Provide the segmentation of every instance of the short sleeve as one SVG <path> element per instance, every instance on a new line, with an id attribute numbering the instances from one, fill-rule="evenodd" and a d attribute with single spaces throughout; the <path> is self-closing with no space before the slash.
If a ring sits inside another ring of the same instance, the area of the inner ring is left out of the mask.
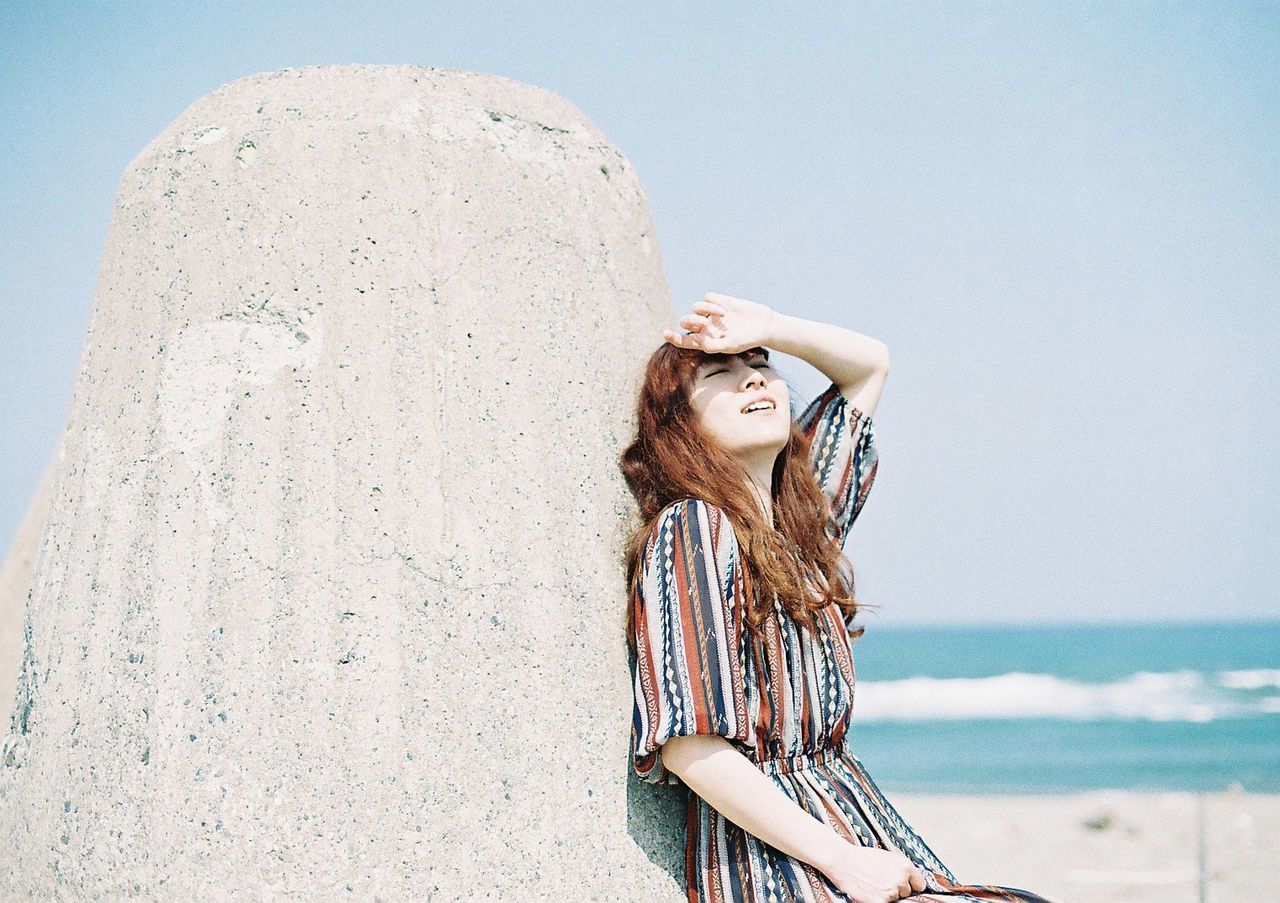
<path id="1" fill-rule="evenodd" d="M 833 382 L 807 406 L 798 418 L 798 424 L 810 440 L 810 461 L 815 477 L 831 506 L 836 540 L 843 546 L 849 531 L 864 503 L 875 478 L 878 460 L 872 418 L 852 405 Z"/>
<path id="2" fill-rule="evenodd" d="M 700 734 L 717 735 L 755 747 L 754 724 L 748 712 L 742 646 L 744 624 L 737 568 L 737 545 L 731 524 L 723 510 L 700 499 L 682 499 L 667 506 L 657 520 L 645 548 L 641 574 L 632 596 L 636 650 L 633 668 L 634 704 L 631 743 L 632 764 L 638 776 L 647 783 L 677 785 L 682 782 L 661 761 L 661 745 L 674 736 Z"/>

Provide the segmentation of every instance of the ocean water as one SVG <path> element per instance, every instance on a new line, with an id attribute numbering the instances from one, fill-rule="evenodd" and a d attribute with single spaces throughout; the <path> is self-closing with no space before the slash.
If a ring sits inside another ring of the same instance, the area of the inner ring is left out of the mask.
<path id="1" fill-rule="evenodd" d="M 1252 792 L 1280 792 L 1280 621 L 1250 622 L 1016 626 L 910 627 L 876 624 L 874 615 L 858 615 L 867 632 L 853 646 L 857 678 L 848 745 L 885 791 L 980 793 L 1055 792 L 1102 788 L 1221 791 L 1234 786 Z"/>

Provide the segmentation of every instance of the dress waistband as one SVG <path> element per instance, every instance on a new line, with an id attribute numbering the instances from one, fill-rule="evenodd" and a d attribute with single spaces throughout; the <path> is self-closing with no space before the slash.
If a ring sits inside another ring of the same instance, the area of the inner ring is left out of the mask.
<path id="1" fill-rule="evenodd" d="M 788 756 L 780 756 L 759 760 L 757 764 L 759 768 L 767 774 L 783 774 L 803 769 L 827 765 L 840 757 L 844 752 L 842 744 L 824 747 L 816 751 L 810 751 Z"/>

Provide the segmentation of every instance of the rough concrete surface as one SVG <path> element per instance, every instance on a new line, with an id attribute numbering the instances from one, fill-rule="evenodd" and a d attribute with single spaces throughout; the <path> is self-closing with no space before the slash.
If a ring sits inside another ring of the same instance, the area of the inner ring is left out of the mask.
<path id="1" fill-rule="evenodd" d="M 495 76 L 422 67 L 346 65 L 289 69 L 242 78 L 196 101 L 128 165 L 118 189 L 71 405 L 34 557 L 24 654 L 0 768 L 0 895 L 7 899 L 682 900 L 680 796 L 633 780 L 627 759 L 630 695 L 624 637 L 621 541 L 635 511 L 615 463 L 630 434 L 639 370 L 673 315 L 647 200 L 634 169 L 576 107 L 550 92 Z"/>
<path id="2" fill-rule="evenodd" d="M 8 724 L 12 715 L 15 689 L 23 650 L 23 635 L 28 594 L 31 588 L 40 535 L 46 519 L 49 491 L 57 463 L 56 457 L 47 464 L 15 534 L 0 569 L 0 725 Z"/>

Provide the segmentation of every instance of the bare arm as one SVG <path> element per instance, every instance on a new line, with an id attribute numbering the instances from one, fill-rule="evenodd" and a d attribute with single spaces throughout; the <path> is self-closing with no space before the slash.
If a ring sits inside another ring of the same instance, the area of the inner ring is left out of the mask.
<path id="1" fill-rule="evenodd" d="M 765 345 L 803 359 L 825 374 L 841 391 L 854 407 L 869 415 L 873 414 L 889 371 L 889 354 L 887 345 L 879 340 L 842 327 L 774 312 Z"/>
<path id="2" fill-rule="evenodd" d="M 721 736 L 700 734 L 675 737 L 663 744 L 663 759 L 668 769 L 676 774 L 689 788 L 730 821 L 761 840 L 825 873 L 841 857 L 858 848 L 792 800 L 745 756 Z"/>
<path id="3" fill-rule="evenodd" d="M 839 326 L 782 314 L 765 305 L 718 293 L 708 293 L 679 322 L 691 332 L 682 336 L 673 330 L 663 330 L 666 340 L 680 347 L 695 348 L 708 352 L 735 353 L 760 344 L 800 358 L 824 373 L 857 410 L 873 415 L 889 371 L 888 345 L 877 339 Z"/>

